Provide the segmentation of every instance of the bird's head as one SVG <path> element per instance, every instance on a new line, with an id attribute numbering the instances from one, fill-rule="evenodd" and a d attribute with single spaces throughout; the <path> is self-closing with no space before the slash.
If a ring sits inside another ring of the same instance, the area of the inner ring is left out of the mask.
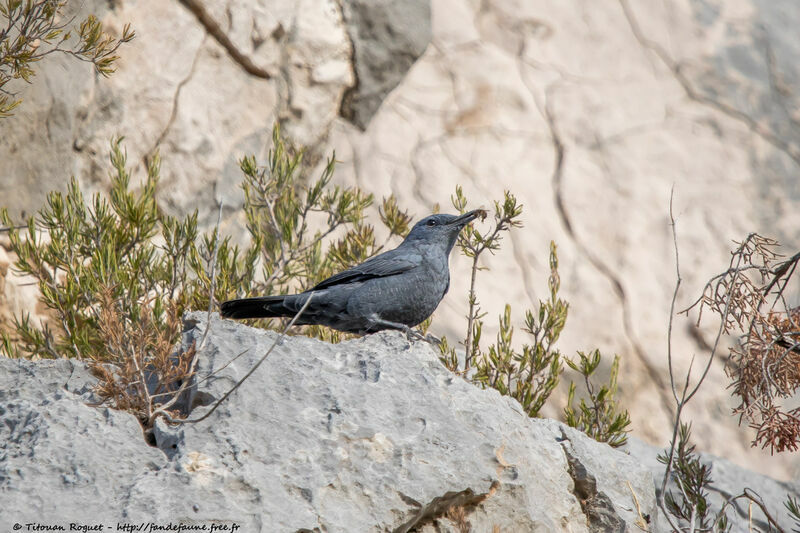
<path id="1" fill-rule="evenodd" d="M 409 243 L 418 241 L 445 246 L 448 254 L 453 247 L 460 231 L 470 222 L 479 216 L 484 216 L 485 211 L 481 210 L 474 210 L 461 215 L 439 214 L 435 214 L 424 218 L 415 224 L 403 243 Z"/>

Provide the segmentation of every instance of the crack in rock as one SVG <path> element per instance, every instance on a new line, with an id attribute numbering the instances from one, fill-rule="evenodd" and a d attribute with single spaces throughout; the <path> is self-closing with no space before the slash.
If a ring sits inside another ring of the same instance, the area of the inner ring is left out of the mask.
<path id="1" fill-rule="evenodd" d="M 617 532 L 624 533 L 626 529 L 625 521 L 618 515 L 610 498 L 603 492 L 598 490 L 595 476 L 590 473 L 577 456 L 573 455 L 569 439 L 562 429 L 562 439 L 560 443 L 568 463 L 568 472 L 573 481 L 573 488 L 572 492 L 580 504 L 583 513 L 586 517 L 587 525 L 592 532 Z"/>
<path id="2" fill-rule="evenodd" d="M 772 131 L 744 112 L 730 105 L 698 92 L 684 73 L 681 64 L 673 59 L 664 48 L 654 41 L 645 37 L 627 0 L 619 0 L 622 10 L 634 37 L 644 49 L 652 51 L 672 74 L 684 91 L 689 99 L 714 109 L 728 117 L 742 123 L 752 132 L 793 160 L 795 164 L 800 165 L 800 153 Z"/>
<path id="3" fill-rule="evenodd" d="M 675 411 L 665 380 L 659 371 L 648 359 L 645 352 L 636 339 L 630 315 L 630 308 L 626 292 L 622 283 L 612 270 L 598 257 L 593 253 L 589 249 L 578 236 L 573 226 L 564 200 L 563 189 L 563 170 L 565 165 L 566 147 L 559 133 L 551 103 L 551 93 L 558 83 L 552 83 L 545 91 L 545 100 L 542 111 L 543 116 L 551 134 L 555 157 L 552 179 L 555 206 L 566 232 L 573 242 L 578 250 L 611 284 L 615 293 L 619 299 L 622 311 L 623 330 L 636 355 L 644 367 L 649 377 L 656 386 L 660 401 L 665 411 L 674 417 Z M 532 94 L 533 90 L 529 87 Z"/>
<path id="4" fill-rule="evenodd" d="M 184 87 L 193 77 L 195 73 L 199 58 L 202 52 L 207 38 L 204 36 L 199 45 L 196 51 L 188 73 L 178 84 L 173 97 L 173 101 L 169 118 L 164 128 L 153 145 L 145 154 L 143 160 L 145 168 L 147 168 L 155 153 L 168 134 L 172 127 L 177 116 L 180 96 Z"/>
<path id="5" fill-rule="evenodd" d="M 391 531 L 395 533 L 406 533 L 423 525 L 444 517 L 452 507 L 462 507 L 473 508 L 495 494 L 500 486 L 500 481 L 494 480 L 491 485 L 488 492 L 476 494 L 473 489 L 469 488 L 459 491 L 450 491 L 441 496 L 436 497 L 427 504 L 423 505 L 404 495 L 404 501 L 409 500 L 420 506 L 413 517 Z"/>
<path id="6" fill-rule="evenodd" d="M 516 233 L 512 232 L 509 232 L 509 238 L 511 242 L 511 247 L 515 261 L 520 268 L 524 290 L 529 300 L 530 304 L 534 308 L 536 308 L 537 302 L 535 291 L 533 287 L 533 281 L 530 268 L 526 268 L 526 265 L 532 265 L 533 261 L 526 260 L 522 252 L 522 246 Z"/>
<path id="7" fill-rule="evenodd" d="M 467 165 L 461 162 L 446 144 L 447 139 L 443 136 L 436 139 L 437 143 L 442 153 L 451 165 L 462 173 L 482 193 L 483 198 L 491 198 L 492 192 L 481 185 L 482 181 L 471 165 Z M 531 264 L 531 261 L 526 261 L 522 253 L 518 235 L 514 232 L 509 232 L 509 238 L 511 242 L 511 250 L 515 261 L 520 269 L 524 290 L 532 306 L 536 306 L 537 300 L 533 286 L 533 282 L 530 271 L 526 266 Z M 471 156 L 474 155 L 474 148 Z"/>
<path id="8" fill-rule="evenodd" d="M 286 30 L 281 26 L 282 31 L 277 41 L 279 45 L 279 51 L 278 74 L 275 79 L 276 81 L 276 91 L 279 96 L 276 100 L 273 113 L 278 123 L 282 128 L 286 126 L 291 117 L 299 119 L 299 114 L 293 112 L 294 90 L 294 86 L 292 76 L 290 70 L 291 63 L 290 50 L 291 42 L 296 38 L 298 13 L 296 8 L 292 16 L 290 27 Z"/>

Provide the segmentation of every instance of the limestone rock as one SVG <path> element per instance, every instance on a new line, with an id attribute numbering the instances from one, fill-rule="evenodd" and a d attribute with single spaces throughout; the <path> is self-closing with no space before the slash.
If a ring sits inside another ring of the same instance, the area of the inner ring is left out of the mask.
<path id="1" fill-rule="evenodd" d="M 107 408 L 90 407 L 87 402 L 96 400 L 90 392 L 94 382 L 84 364 L 65 360 L 35 362 L 0 358 L 0 501 L 0 519 L 6 524 L 34 522 L 68 527 L 70 521 L 84 523 L 124 515 L 115 511 L 128 497 L 130 492 L 141 480 L 155 474 L 167 466 L 167 461 L 160 451 L 145 444 L 141 427 L 132 415 Z"/>
<path id="2" fill-rule="evenodd" d="M 0 406 L 3 416 L 0 463 L 0 519 L 5 523 L 68 519 L 65 505 L 97 520 L 209 523 L 238 523 L 244 531 L 458 531 L 459 507 L 475 531 L 490 531 L 497 525 L 504 531 L 638 531 L 634 493 L 643 516 L 655 517 L 652 475 L 632 458 L 555 421 L 529 419 L 513 400 L 476 388 L 445 370 L 428 344 L 410 343 L 400 333 L 382 333 L 336 345 L 300 337 L 285 339 L 245 383 L 203 422 L 173 427 L 159 421 L 155 433 L 159 450 L 146 445 L 136 421 L 129 414 L 88 406 L 88 376 L 82 363 L 0 360 Z M 271 346 L 277 335 L 214 317 L 210 334 L 200 356 L 192 418 L 205 414 L 210 399 L 221 397 Z M 183 344 L 200 341 L 206 327 L 205 313 L 190 314 Z"/>

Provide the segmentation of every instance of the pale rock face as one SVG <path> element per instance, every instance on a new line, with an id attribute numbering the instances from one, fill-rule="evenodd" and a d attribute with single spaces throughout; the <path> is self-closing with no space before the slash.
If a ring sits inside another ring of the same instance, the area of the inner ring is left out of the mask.
<path id="1" fill-rule="evenodd" d="M 438 203 L 446 212 L 456 184 L 461 184 L 472 205 L 490 207 L 509 188 L 524 206 L 524 226 L 505 237 L 502 250 L 484 261 L 492 270 L 478 277 L 478 296 L 488 316 L 484 338 L 493 339 L 495 318 L 509 302 L 517 322 L 546 295 L 548 242 L 558 242 L 563 296 L 571 303 L 567 327 L 559 342 L 565 354 L 600 347 L 610 363 L 613 353 L 622 355 L 620 383 L 623 404 L 630 408 L 635 433 L 652 444 L 666 444 L 673 412 L 666 362 L 666 328 L 676 276 L 668 207 L 673 190 L 683 282 L 676 308 L 683 309 L 698 296 L 706 279 L 726 268 L 732 243 L 754 230 L 780 239 L 792 254 L 800 241 L 800 182 L 797 177 L 800 154 L 800 42 L 795 38 L 800 16 L 792 0 L 682 0 L 666 3 L 502 0 L 433 0 L 430 9 L 431 44 L 424 48 L 424 21 L 415 20 L 408 32 L 390 25 L 384 34 L 403 33 L 372 58 L 396 57 L 395 42 L 409 42 L 408 55 L 425 51 L 399 83 L 359 72 L 359 61 L 381 38 L 360 41 L 347 11 L 361 9 L 367 2 L 234 2 L 203 4 L 239 51 L 271 76 L 267 80 L 247 73 L 179 2 L 123 1 L 111 12 L 103 2 L 85 3 L 114 29 L 130 21 L 140 37 L 123 50 L 119 71 L 108 80 L 92 76 L 86 64 L 55 57 L 44 64 L 17 117 L 0 121 L 0 196 L 18 213 L 35 211 L 49 189 L 63 189 L 71 173 L 91 189 L 106 188 L 108 139 L 124 134 L 130 162 L 139 169 L 157 147 L 163 155 L 161 194 L 169 210 L 177 213 L 196 208 L 207 223 L 215 219 L 218 198 L 226 204 L 224 228 L 237 228 L 240 202 L 238 158 L 248 153 L 264 156 L 273 123 L 320 154 L 336 149 L 339 183 L 355 184 L 379 197 L 394 193 L 415 217 L 425 216 Z M 699 448 L 785 480 L 798 475 L 798 460 L 750 449 L 751 432 L 732 419 L 722 355 L 712 366 L 707 383 L 686 410 Z M 469 271 L 466 259 L 453 254 L 450 291 L 435 315 L 432 332 L 462 339 Z M 694 332 L 692 319 L 676 317 L 672 335 L 678 375 L 682 375 L 694 354 L 702 362 L 714 334 L 711 320 Z M 349 115 L 365 132 L 339 116 L 349 90 L 369 96 L 351 99 L 366 106 Z M 396 22 L 399 17 L 380 1 L 372 20 Z M 376 112 L 368 79 L 382 102 Z M 6 296 L 18 286 L 6 279 Z M 412 12 L 425 14 L 423 1 Z M 516 342 L 525 340 L 518 326 Z"/>
<path id="2" fill-rule="evenodd" d="M 130 166 L 140 171 L 157 150 L 164 154 L 161 187 L 166 206 L 173 212 L 187 212 L 198 207 L 202 219 L 216 213 L 216 199 L 222 199 L 230 211 L 240 206 L 238 159 L 249 153 L 264 154 L 274 122 L 289 120 L 289 132 L 302 144 L 320 143 L 337 112 L 343 91 L 354 82 L 350 66 L 350 47 L 337 2 L 289 2 L 276 9 L 269 2 L 232 2 L 226 6 L 210 3 L 204 8 L 242 54 L 265 73 L 266 78 L 248 74 L 204 28 L 193 13 L 178 2 L 145 1 L 120 3 L 120 8 L 112 12 L 100 11 L 109 30 L 120 30 L 123 23 L 129 22 L 138 35 L 123 51 L 118 71 L 108 79 L 96 79 L 85 64 L 60 58 L 54 67 L 43 68 L 19 113 L 0 124 L 0 194 L 18 199 L 12 206 L 15 213 L 35 211 L 49 190 L 62 189 L 71 172 L 86 184 L 102 190 L 106 184 L 108 145 L 111 136 L 124 136 Z M 86 6 L 85 12 L 98 12 L 99 3 Z"/>

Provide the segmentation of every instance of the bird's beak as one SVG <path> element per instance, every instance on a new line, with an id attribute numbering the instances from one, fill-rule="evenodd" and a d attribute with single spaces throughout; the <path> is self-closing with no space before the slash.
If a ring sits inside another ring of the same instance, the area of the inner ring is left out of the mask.
<path id="1" fill-rule="evenodd" d="M 479 216 L 485 217 L 485 210 L 478 209 L 463 214 L 450 222 L 449 225 L 456 225 L 462 227 L 466 225 L 473 220 Z"/>

